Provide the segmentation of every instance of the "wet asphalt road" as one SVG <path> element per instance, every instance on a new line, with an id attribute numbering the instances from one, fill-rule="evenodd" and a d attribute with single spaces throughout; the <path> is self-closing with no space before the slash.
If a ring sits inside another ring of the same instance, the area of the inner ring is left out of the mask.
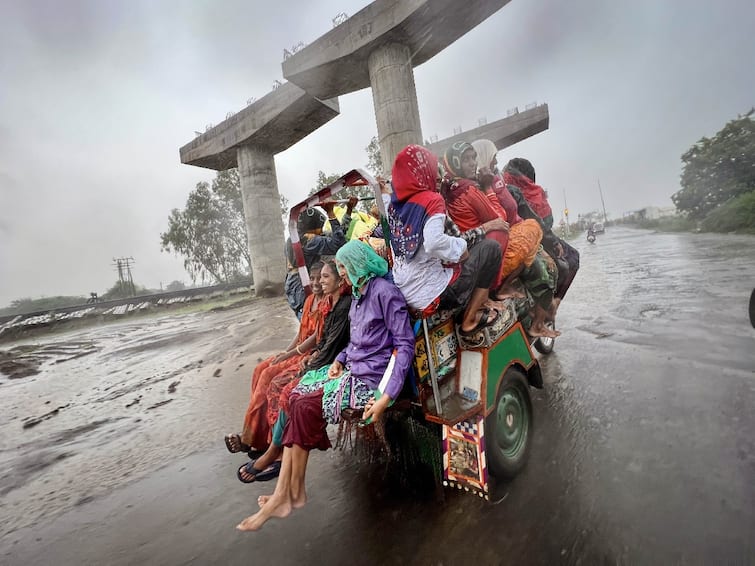
<path id="1" fill-rule="evenodd" d="M 265 345 L 244 348 L 243 318 L 202 319 L 207 335 L 236 328 L 223 379 L 182 383 L 188 399 L 164 406 L 165 420 L 138 421 L 139 431 L 123 449 L 136 458 L 141 451 L 151 456 L 134 467 L 110 438 L 102 449 L 81 449 L 96 470 L 107 465 L 106 489 L 79 485 L 75 477 L 68 477 L 76 504 L 55 504 L 53 511 L 4 532 L 0 540 L 0 562 L 11 564 L 447 564 L 755 564 L 755 333 L 747 317 L 748 300 L 755 283 L 755 237 L 671 234 L 612 228 L 592 246 L 578 238 L 582 267 L 559 314 L 562 333 L 551 356 L 541 359 L 547 388 L 533 392 L 536 430 L 529 465 L 513 483 L 496 486 L 496 506 L 449 490 L 440 502 L 432 491 L 406 489 L 377 469 L 335 452 L 313 454 L 308 477 L 309 504 L 284 521 L 271 522 L 258 534 L 237 534 L 233 525 L 255 510 L 257 495 L 271 491 L 272 484 L 244 486 L 235 479 L 235 468 L 244 460 L 223 450 L 221 432 L 234 429 L 245 407 L 248 366 L 240 369 L 238 361 L 273 351 L 285 343 L 285 331 L 265 337 Z M 17 495 L 30 487 L 17 486 L 3 494 L 2 519 L 25 513 Z M 67 473 L 65 458 L 39 471 L 36 483 L 43 485 Z M 159 355 L 167 373 L 189 362 L 192 352 L 169 356 L 165 351 Z M 44 487 L 29 494 L 44 504 Z M 217 354 L 220 341 L 202 344 Z M 3 437 L 4 452 L 14 443 Z M 53 418 L 32 431 L 52 426 Z"/>

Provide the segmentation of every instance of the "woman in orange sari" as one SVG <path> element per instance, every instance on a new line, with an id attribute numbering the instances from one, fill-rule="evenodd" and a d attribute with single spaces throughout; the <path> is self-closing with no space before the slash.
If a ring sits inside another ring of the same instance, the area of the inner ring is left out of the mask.
<path id="1" fill-rule="evenodd" d="M 226 446 L 230 453 L 242 452 L 251 452 L 250 456 L 264 452 L 270 442 L 271 432 L 270 425 L 267 417 L 268 389 L 271 382 L 278 375 L 298 372 L 300 367 L 321 337 L 324 319 L 323 308 L 326 304 L 323 300 L 323 292 L 320 282 L 322 263 L 316 262 L 310 269 L 311 286 L 313 293 L 307 297 L 304 306 L 299 331 L 285 351 L 264 360 L 255 367 L 252 377 L 250 400 L 245 416 L 241 434 L 230 434 L 225 437 Z"/>

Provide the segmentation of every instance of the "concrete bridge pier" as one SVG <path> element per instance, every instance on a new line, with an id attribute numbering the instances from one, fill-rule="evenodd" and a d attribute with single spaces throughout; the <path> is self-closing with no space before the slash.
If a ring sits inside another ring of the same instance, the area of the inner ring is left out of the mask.
<path id="1" fill-rule="evenodd" d="M 390 172 L 395 157 L 399 151 L 409 144 L 422 144 L 421 128 L 410 47 L 397 43 L 388 43 L 379 46 L 368 56 L 368 67 L 382 160 L 386 171 Z"/>
<path id="2" fill-rule="evenodd" d="M 252 259 L 255 291 L 258 297 L 268 297 L 282 294 L 286 270 L 285 265 L 280 259 L 283 253 L 282 243 L 279 237 L 283 232 L 278 186 L 273 153 L 268 150 L 250 145 L 243 145 L 237 148 L 237 159 L 246 227 L 249 252 Z"/>
<path id="3" fill-rule="evenodd" d="M 283 293 L 286 264 L 284 253 L 283 225 L 274 159 L 274 155 L 287 149 L 339 114 L 338 98 L 316 99 L 291 83 L 284 83 L 274 90 L 195 139 L 180 149 L 181 162 L 215 170 L 224 170 L 238 166 L 247 234 L 247 242 L 251 259 L 256 296 L 273 296 Z"/>

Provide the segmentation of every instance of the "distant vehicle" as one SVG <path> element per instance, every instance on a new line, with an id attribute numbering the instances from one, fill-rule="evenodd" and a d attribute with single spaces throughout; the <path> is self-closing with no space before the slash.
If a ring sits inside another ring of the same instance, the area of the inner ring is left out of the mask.
<path id="1" fill-rule="evenodd" d="M 593 229 L 594 233 L 597 234 L 602 234 L 606 231 L 605 230 L 603 223 L 595 223 Z"/>

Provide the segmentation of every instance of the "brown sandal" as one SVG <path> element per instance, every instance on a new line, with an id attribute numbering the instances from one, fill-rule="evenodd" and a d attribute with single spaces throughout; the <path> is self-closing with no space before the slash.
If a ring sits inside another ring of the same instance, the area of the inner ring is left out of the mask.
<path id="1" fill-rule="evenodd" d="M 247 452 L 251 449 L 251 447 L 241 442 L 240 434 L 229 434 L 224 437 L 226 447 L 230 453 Z"/>

